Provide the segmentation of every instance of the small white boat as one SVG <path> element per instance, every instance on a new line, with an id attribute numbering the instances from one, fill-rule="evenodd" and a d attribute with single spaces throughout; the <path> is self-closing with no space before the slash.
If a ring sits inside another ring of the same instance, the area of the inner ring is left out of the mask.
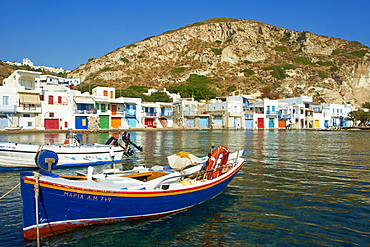
<path id="1" fill-rule="evenodd" d="M 10 127 L 6 127 L 3 129 L 10 131 L 20 130 L 23 129 L 23 126 L 13 126 L 15 127 L 8 126 Z"/>
<path id="2" fill-rule="evenodd" d="M 82 145 L 75 134 L 68 134 L 64 144 L 40 145 L 28 143 L 0 142 L 0 170 L 16 170 L 37 168 L 35 161 L 39 152 L 43 150 L 49 150 L 55 152 L 58 156 L 59 160 L 56 168 L 104 164 L 108 163 L 121 162 L 123 155 L 129 156 L 133 155 L 133 151 L 130 147 L 130 143 L 141 151 L 143 151 L 141 147 L 136 145 L 130 141 L 128 132 L 126 132 L 117 139 L 112 137 L 104 144 L 88 144 Z"/>

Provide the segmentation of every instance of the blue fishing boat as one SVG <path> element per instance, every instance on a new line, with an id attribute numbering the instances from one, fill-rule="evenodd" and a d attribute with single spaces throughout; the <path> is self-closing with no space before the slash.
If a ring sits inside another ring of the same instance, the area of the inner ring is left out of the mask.
<path id="1" fill-rule="evenodd" d="M 98 223 L 145 218 L 163 215 L 186 209 L 208 200 L 220 194 L 231 181 L 244 164 L 243 154 L 244 150 L 231 153 L 226 146 L 220 146 L 207 156 L 199 158 L 187 152 L 181 152 L 168 157 L 169 164 L 165 166 L 155 166 L 151 167 L 143 166 L 135 167 L 131 170 L 122 171 L 115 169 L 110 169 L 98 174 L 94 174 L 93 167 L 88 167 L 86 174 L 78 173 L 72 176 L 60 176 L 49 170 L 56 163 L 58 158 L 56 154 L 51 152 L 43 153 L 40 158 L 44 161 L 44 165 L 39 165 L 41 169 L 35 173 L 21 172 L 21 190 L 23 213 L 23 230 L 25 239 L 34 240 L 58 234 L 75 228 Z"/>

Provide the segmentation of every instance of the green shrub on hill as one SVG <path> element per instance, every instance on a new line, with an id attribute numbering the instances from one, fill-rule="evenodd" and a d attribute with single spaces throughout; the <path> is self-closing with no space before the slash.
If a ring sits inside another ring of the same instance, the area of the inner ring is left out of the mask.
<path id="1" fill-rule="evenodd" d="M 186 98 L 187 97 L 194 97 L 195 100 L 208 99 L 218 96 L 218 94 L 210 89 L 208 85 L 213 83 L 213 79 L 203 75 L 191 74 L 187 80 L 187 83 L 179 86 L 171 87 L 169 89 L 170 92 L 175 93 L 179 93 L 182 97 Z"/>
<path id="2" fill-rule="evenodd" d="M 263 70 L 273 70 L 270 73 L 270 75 L 280 80 L 282 80 L 286 78 L 287 76 L 288 78 L 288 76 L 285 71 L 283 67 L 278 65 L 274 65 L 272 66 L 268 66 L 263 68 Z"/>
<path id="3" fill-rule="evenodd" d="M 287 52 L 288 50 L 288 48 L 287 47 L 282 45 L 283 46 L 280 46 L 274 47 L 274 50 L 282 52 Z"/>
<path id="4" fill-rule="evenodd" d="M 342 52 L 341 51 L 340 49 L 336 49 L 334 50 L 333 50 L 331 55 L 338 55 Z"/>
<path id="5" fill-rule="evenodd" d="M 297 63 L 305 65 L 314 65 L 308 57 L 295 57 L 291 60 L 295 63 Z"/>
<path id="6" fill-rule="evenodd" d="M 336 71 L 341 70 L 336 66 L 334 66 L 330 68 L 330 71 Z"/>
<path id="7" fill-rule="evenodd" d="M 294 69 L 292 70 L 296 69 L 296 66 L 292 64 L 287 64 L 283 65 L 283 67 L 285 70 L 292 69 Z"/>
<path id="8" fill-rule="evenodd" d="M 112 69 L 112 67 L 104 67 L 99 71 L 105 72 L 103 71 L 108 71 Z"/>
<path id="9" fill-rule="evenodd" d="M 252 75 L 256 73 L 252 70 L 250 69 L 244 69 L 239 72 L 245 73 L 244 74 L 246 77 Z"/>
<path id="10" fill-rule="evenodd" d="M 232 92 L 236 90 L 238 88 L 234 85 L 232 85 L 228 87 L 227 90 L 228 92 Z"/>
<path id="11" fill-rule="evenodd" d="M 323 66 L 330 66 L 334 65 L 333 62 L 329 61 L 320 61 L 316 62 L 318 65 Z"/>
<path id="12" fill-rule="evenodd" d="M 351 52 L 351 53 L 353 56 L 361 58 L 365 56 L 368 51 L 369 50 L 359 50 L 355 51 Z"/>
<path id="13" fill-rule="evenodd" d="M 320 77 L 324 79 L 329 77 L 328 73 L 324 71 L 318 71 L 319 78 Z"/>
<path id="14" fill-rule="evenodd" d="M 223 50 L 224 49 L 211 48 L 212 51 L 217 55 L 221 55 Z"/>
<path id="15" fill-rule="evenodd" d="M 176 68 L 174 71 L 173 69 L 173 73 L 181 73 L 185 71 L 186 69 L 186 67 L 180 67 Z"/>

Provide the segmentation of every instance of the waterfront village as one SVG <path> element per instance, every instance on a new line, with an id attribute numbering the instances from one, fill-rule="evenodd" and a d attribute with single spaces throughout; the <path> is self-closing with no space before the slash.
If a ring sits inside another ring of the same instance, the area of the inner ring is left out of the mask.
<path id="1" fill-rule="evenodd" d="M 354 126 L 347 115 L 355 109 L 350 104 L 320 104 L 312 102 L 312 97 L 304 96 L 274 100 L 253 98 L 247 95 L 237 95 L 216 98 L 206 102 L 196 101 L 192 98 L 182 98 L 177 94 L 171 94 L 166 89 L 162 90 L 170 96 L 173 102 L 143 102 L 141 98 L 131 98 L 115 97 L 115 88 L 107 87 L 96 87 L 92 89 L 92 94 L 71 89 L 71 85 L 77 85 L 81 83 L 80 78 L 64 78 L 48 75 L 44 75 L 40 72 L 21 70 L 17 70 L 4 80 L 0 92 L 0 129 L 5 130 L 17 129 L 48 130 L 88 130 L 92 131 L 122 129 L 145 128 L 224 129 L 324 129 L 348 127 Z M 147 96 L 158 90 L 152 89 L 147 92 Z"/>

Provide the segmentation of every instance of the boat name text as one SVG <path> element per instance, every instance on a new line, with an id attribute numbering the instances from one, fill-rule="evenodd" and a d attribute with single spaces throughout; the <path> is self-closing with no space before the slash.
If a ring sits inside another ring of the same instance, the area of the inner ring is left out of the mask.
<path id="1" fill-rule="evenodd" d="M 98 196 L 88 195 L 80 194 L 78 193 L 64 192 L 63 196 L 73 197 L 81 199 L 97 201 L 102 201 L 109 202 L 111 201 L 111 197 Z"/>

